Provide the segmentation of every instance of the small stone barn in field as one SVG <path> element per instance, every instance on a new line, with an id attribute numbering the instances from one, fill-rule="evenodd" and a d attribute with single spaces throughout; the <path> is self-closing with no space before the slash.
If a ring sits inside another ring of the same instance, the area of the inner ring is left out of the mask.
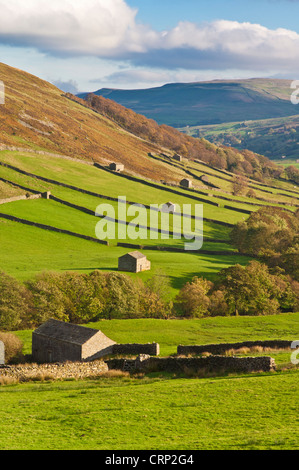
<path id="1" fill-rule="evenodd" d="M 108 338 L 99 330 L 94 329 L 50 319 L 33 332 L 32 337 L 32 354 L 34 362 L 43 363 L 60 362 L 71 361 L 75 362 L 80 361 L 90 361 L 112 353 L 115 342 Z"/>
<path id="2" fill-rule="evenodd" d="M 117 172 L 121 172 L 124 171 L 124 165 L 120 163 L 116 163 L 114 162 L 109 165 L 109 167 L 110 169 Z"/>
<path id="3" fill-rule="evenodd" d="M 126 254 L 120 257 L 118 261 L 118 270 L 121 271 L 131 272 L 136 273 L 148 270 L 152 269 L 151 268 L 151 263 L 144 254 L 143 254 L 138 251 L 134 251 Z"/>
<path id="4" fill-rule="evenodd" d="M 183 160 L 182 156 L 178 154 L 175 154 L 173 157 L 173 159 L 177 161 L 182 162 Z"/>
<path id="5" fill-rule="evenodd" d="M 206 175 L 202 175 L 201 177 L 200 175 L 200 180 L 205 183 L 209 183 L 209 177 Z"/>
<path id="6" fill-rule="evenodd" d="M 176 206 L 175 204 L 171 202 L 168 202 L 164 204 L 163 205 L 161 209 L 162 212 L 169 213 L 174 213 L 176 210 Z"/>
<path id="7" fill-rule="evenodd" d="M 192 188 L 192 181 L 190 179 L 186 179 L 186 178 L 182 180 L 181 179 L 180 185 L 183 187 L 188 188 Z"/>

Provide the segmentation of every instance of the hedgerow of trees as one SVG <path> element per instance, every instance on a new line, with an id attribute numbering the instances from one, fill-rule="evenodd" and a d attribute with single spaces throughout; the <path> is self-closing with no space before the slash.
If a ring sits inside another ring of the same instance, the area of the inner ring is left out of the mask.
<path id="1" fill-rule="evenodd" d="M 271 268 L 279 267 L 299 282 L 299 209 L 294 213 L 288 212 L 278 208 L 271 208 L 270 212 L 268 208 L 262 208 L 257 211 L 252 213 L 247 220 L 239 223 L 234 227 L 231 233 L 231 240 L 241 253 L 257 256 Z"/>
<path id="2" fill-rule="evenodd" d="M 4 273 L 0 273 L 0 330 L 7 331 L 36 327 L 51 318 L 73 323 L 85 323 L 104 319 L 155 318 L 166 319 L 172 317 L 198 318 L 209 316 L 246 315 L 267 315 L 287 311 L 299 311 L 299 283 L 280 268 L 270 268 L 265 264 L 258 261 L 252 261 L 246 266 L 236 265 L 222 270 L 214 283 L 200 277 L 195 277 L 184 285 L 177 296 L 173 304 L 169 297 L 169 278 L 158 272 L 148 281 L 135 280 L 128 275 L 116 272 L 106 273 L 95 271 L 89 274 L 66 272 L 62 273 L 52 272 L 44 272 L 24 284 Z"/>

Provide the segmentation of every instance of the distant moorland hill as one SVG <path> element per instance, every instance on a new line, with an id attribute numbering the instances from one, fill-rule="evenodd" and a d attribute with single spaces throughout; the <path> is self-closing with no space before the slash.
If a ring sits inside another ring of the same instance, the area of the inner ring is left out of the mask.
<path id="1" fill-rule="evenodd" d="M 185 83 L 168 84 L 161 87 L 139 90 L 101 89 L 93 93 L 113 100 L 124 106 L 155 120 L 160 124 L 164 123 L 175 127 L 207 125 L 248 120 L 266 119 L 289 116 L 296 114 L 295 106 L 290 102 L 291 86 L 291 80 L 267 79 L 230 80 L 217 80 L 209 82 Z M 82 93 L 78 97 L 85 98 L 87 94 Z"/>

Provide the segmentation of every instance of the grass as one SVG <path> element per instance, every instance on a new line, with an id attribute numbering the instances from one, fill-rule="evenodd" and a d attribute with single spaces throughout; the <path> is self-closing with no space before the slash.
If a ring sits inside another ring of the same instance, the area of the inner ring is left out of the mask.
<path id="1" fill-rule="evenodd" d="M 31 278 L 38 273 L 46 270 L 63 271 L 75 271 L 88 273 L 98 269 L 105 271 L 116 271 L 119 257 L 128 252 L 127 248 L 101 246 L 93 242 L 20 224 L 16 222 L 0 219 L 1 242 L 0 249 L 0 269 L 21 280 L 25 280 Z M 154 251 L 146 252 L 148 259 L 152 262 L 153 270 L 138 274 L 132 274 L 133 278 L 139 277 L 144 280 L 152 276 L 156 268 L 160 268 L 170 279 L 172 288 L 170 295 L 174 296 L 182 286 L 196 275 L 204 276 L 212 280 L 220 269 L 224 268 L 236 263 L 246 264 L 250 258 L 233 255 L 229 256 L 195 254 L 191 252 L 177 253 Z"/>
<path id="2" fill-rule="evenodd" d="M 106 335 L 118 343 L 139 343 L 156 342 L 160 344 L 160 355 L 164 356 L 175 354 L 179 344 L 185 345 L 219 343 L 225 342 L 230 343 L 254 340 L 284 339 L 292 341 L 297 339 L 299 332 L 299 313 L 284 314 L 254 317 L 249 316 L 229 317 L 219 317 L 185 320 L 134 319 L 130 320 L 104 320 L 94 323 L 90 323 L 86 326 L 100 330 Z M 24 354 L 31 354 L 31 329 L 15 332 L 24 343 Z"/>
<path id="3" fill-rule="evenodd" d="M 127 200 L 148 205 L 151 204 L 162 204 L 166 202 L 170 199 L 175 203 L 183 206 L 183 204 L 194 204 L 197 202 L 182 191 L 181 195 L 171 194 L 166 191 L 161 184 L 161 189 L 149 187 L 143 184 L 142 180 L 139 182 L 133 182 L 91 166 L 85 165 L 79 163 L 47 156 L 37 158 L 31 155 L 21 154 L 17 152 L 10 152 L 2 151 L 0 154 L 1 161 L 11 164 L 26 171 L 55 180 L 110 197 L 126 196 Z M 243 214 L 219 207 L 219 208 L 203 202 L 204 208 L 204 217 L 235 223 L 243 218 Z M 5 168 L 1 170 L 1 174 L 9 174 Z M 211 198 L 202 196 L 208 201 Z"/>
<path id="4" fill-rule="evenodd" d="M 0 445 L 2 450 L 154 450 L 227 450 L 298 449 L 297 406 L 298 370 L 292 369 L 273 373 L 237 374 L 195 379 L 153 373 L 146 376 L 127 377 L 121 376 L 101 377 L 96 380 L 54 382 L 49 379 L 42 382 L 6 385 L 0 388 L 1 416 Z M 257 317 L 221 317 L 191 320 L 114 320 L 88 324 L 89 327 L 99 328 L 107 335 L 119 342 L 146 342 L 159 341 L 162 355 L 174 354 L 178 344 L 205 344 L 213 342 L 230 342 L 254 339 L 295 339 L 299 332 L 299 313 Z M 270 353 L 282 368 L 290 359 L 290 351 Z M 16 333 L 25 343 L 24 352 L 29 353 L 31 348 L 31 331 L 21 331 Z"/>
<path id="5" fill-rule="evenodd" d="M 248 149 L 271 158 L 280 159 L 284 154 L 289 158 L 293 158 L 295 162 L 298 157 L 298 136 L 299 114 L 286 117 L 245 121 L 234 122 L 222 124 L 207 125 L 186 127 L 181 130 L 194 137 L 203 137 L 216 144 L 230 145 L 239 149 Z"/>
<path id="6" fill-rule="evenodd" d="M 37 273 L 46 270 L 90 272 L 96 269 L 116 271 L 118 258 L 129 249 L 114 247 L 116 240 L 111 241 L 111 246 L 107 247 L 61 234 L 53 233 L 18 223 L 0 219 L 1 236 L 0 255 L 0 268 L 8 273 L 22 280 L 28 279 Z M 81 163 L 42 155 L 38 157 L 24 153 L 3 151 L 1 155 L 1 159 L 22 169 L 109 196 L 126 195 L 127 199 L 147 204 L 156 203 L 160 204 L 170 199 L 163 187 L 159 189 L 151 188 L 141 183 L 135 183 Z M 204 276 L 212 280 L 221 269 L 237 263 L 246 264 L 250 258 L 237 256 L 230 245 L 211 242 L 210 238 L 228 240 L 230 228 L 204 221 L 204 242 L 203 249 L 211 251 L 232 251 L 230 256 L 214 255 L 205 255 L 200 252 L 174 253 L 146 251 L 154 270 L 160 267 L 171 280 L 172 290 L 171 295 L 175 295 L 185 282 L 189 281 L 196 275 Z M 1 206 L 1 212 L 32 221 L 95 237 L 95 227 L 98 220 L 92 216 L 50 200 L 17 201 Z M 0 167 L 3 177 L 29 188 L 41 191 L 50 190 L 55 196 L 94 211 L 98 205 L 109 201 L 41 181 L 18 173 L 10 169 Z M 244 218 L 243 214 L 204 204 L 204 217 L 233 223 Z M 160 245 L 183 246 L 184 240 L 151 240 L 147 232 L 147 237 L 133 242 L 138 245 Z M 173 202 L 179 204 L 192 204 L 196 202 L 182 192 L 182 196 L 171 194 Z M 143 280 L 151 276 L 151 272 L 139 274 Z M 117 210 L 117 204 L 112 202 L 113 207 Z"/>
<path id="7" fill-rule="evenodd" d="M 13 385 L 0 387 L 1 409 L 0 445 L 2 450 L 152 450 L 210 450 L 298 449 L 297 402 L 298 370 L 285 373 L 241 375 L 206 379 L 136 378 L 103 378 L 96 380 L 73 382 Z"/>
<path id="8" fill-rule="evenodd" d="M 298 448 L 296 396 L 298 380 L 298 370 L 265 374 L 237 375 L 197 379 L 167 376 L 125 377 L 116 374 L 94 380 L 55 382 L 44 376 L 41 382 L 0 386 L 0 446 L 1 450 L 140 449 L 277 449 Z M 123 162 L 128 172 L 159 181 L 177 182 L 185 175 L 184 168 L 175 168 L 149 158 L 147 153 L 162 151 L 122 130 L 110 121 L 64 98 L 55 87 L 27 74 L 0 64 L 1 76 L 6 84 L 6 103 L 10 113 L 2 115 L 2 144 L 57 153 L 103 162 L 118 160 Z M 123 320 L 103 321 L 88 325 L 102 331 L 117 342 L 160 342 L 162 355 L 174 354 L 178 344 L 188 344 L 241 341 L 248 339 L 297 339 L 299 314 L 286 314 L 266 317 L 211 318 L 196 320 Z M 80 239 L 0 219 L 0 269 L 23 281 L 44 270 L 90 272 L 96 269 L 112 271 L 117 269 L 117 258 L 129 250 L 113 246 L 107 247 Z M 170 199 L 177 204 L 194 203 L 187 191 L 175 196 L 166 192 L 164 186 L 154 189 L 139 182 L 135 183 L 81 163 L 41 154 L 1 151 L 0 159 L 30 172 L 109 196 L 126 195 L 126 199 L 147 204 L 164 203 Z M 221 269 L 236 263 L 246 264 L 250 258 L 243 257 L 187 253 L 148 252 L 148 257 L 152 263 L 153 271 L 131 276 L 148 279 L 159 266 L 170 279 L 173 298 L 186 281 L 197 275 L 213 280 Z M 94 218 L 51 201 L 38 200 L 6 204 L 0 211 L 85 234 L 93 234 Z M 103 200 L 38 180 L 0 166 L 1 177 L 40 191 L 50 190 L 55 196 L 94 210 Z M 226 222 L 235 223 L 245 218 L 244 214 L 225 209 L 221 200 L 218 208 L 205 203 L 204 216 Z M 205 223 L 206 247 L 228 248 L 208 241 L 212 238 L 228 240 L 229 229 L 215 224 Z M 24 354 L 31 353 L 31 331 L 18 331 L 17 335 L 24 341 Z M 288 352 L 277 351 L 274 356 L 281 368 L 289 361 Z M 0 186 L 0 197 L 19 192 L 6 184 Z M 222 193 L 229 189 L 228 185 L 223 185 L 215 173 Z M 30 129 L 22 124 L 19 117 L 40 132 Z M 240 207 L 247 207 L 245 199 Z"/>

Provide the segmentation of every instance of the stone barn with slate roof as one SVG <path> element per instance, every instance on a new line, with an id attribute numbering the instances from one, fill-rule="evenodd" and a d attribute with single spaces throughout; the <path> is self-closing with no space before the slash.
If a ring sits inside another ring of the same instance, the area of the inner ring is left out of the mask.
<path id="1" fill-rule="evenodd" d="M 120 257 L 118 261 L 118 267 L 119 271 L 123 271 L 136 273 L 148 270 L 152 269 L 151 268 L 151 263 L 144 254 L 143 254 L 138 251 L 134 251 L 126 254 Z"/>
<path id="2" fill-rule="evenodd" d="M 173 159 L 177 161 L 182 162 L 183 160 L 182 156 L 178 154 L 175 154 L 173 157 Z"/>
<path id="3" fill-rule="evenodd" d="M 168 203 L 163 204 L 161 210 L 162 212 L 167 213 L 175 213 L 176 209 L 176 205 L 175 204 L 171 202 L 166 202 Z"/>
<path id="4" fill-rule="evenodd" d="M 124 171 L 124 165 L 120 163 L 118 163 L 114 162 L 109 165 L 109 167 L 110 169 L 117 172 L 121 172 Z"/>
<path id="5" fill-rule="evenodd" d="M 180 185 L 183 187 L 188 188 L 192 188 L 192 181 L 190 179 L 186 179 L 186 178 L 182 180 L 181 179 Z"/>
<path id="6" fill-rule="evenodd" d="M 112 353 L 115 342 L 108 338 L 99 330 L 94 329 L 50 319 L 34 331 L 32 335 L 32 354 L 34 362 L 43 363 L 60 362 L 71 361 L 75 362 L 80 361 L 90 361 Z"/>

